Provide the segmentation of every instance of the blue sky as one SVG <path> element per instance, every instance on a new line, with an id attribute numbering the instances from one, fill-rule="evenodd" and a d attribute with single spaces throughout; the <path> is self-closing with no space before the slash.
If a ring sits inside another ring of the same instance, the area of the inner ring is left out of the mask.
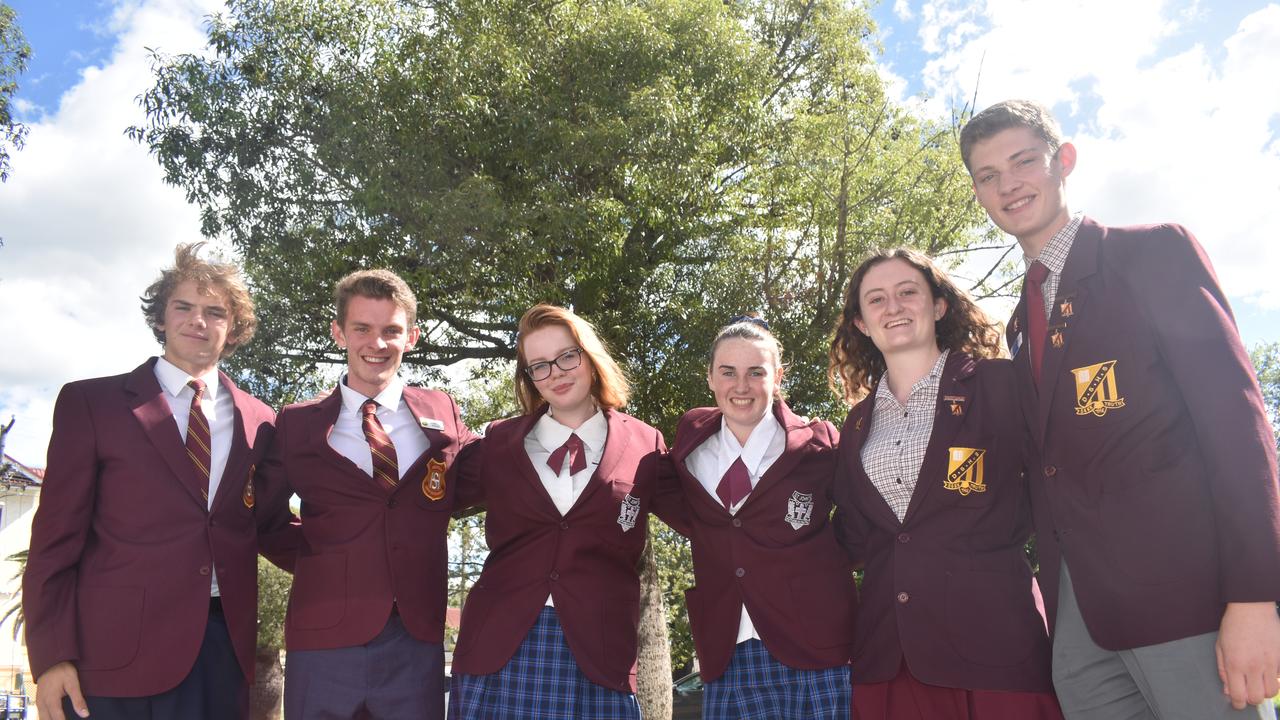
<path id="1" fill-rule="evenodd" d="M 1237 315 L 1246 344 L 1280 341 L 1280 240 L 1280 2 L 1183 0 L 885 0 L 872 10 L 881 28 L 882 74 L 900 100 L 927 114 L 945 118 L 978 90 L 978 108 L 1008 97 L 1032 97 L 1052 106 L 1081 154 L 1069 187 L 1072 206 L 1110 224 L 1176 221 L 1191 227 L 1206 248 Z M 175 188 L 163 185 L 156 162 L 122 133 L 143 118 L 135 100 L 151 83 L 146 47 L 172 53 L 202 50 L 204 17 L 222 7 L 220 0 L 7 0 L 35 52 L 16 99 L 19 116 L 31 126 L 27 148 L 13 156 L 13 176 L 0 189 L 0 307 L 25 309 L 0 315 L 0 333 L 17 352 L 0 353 L 0 421 L 18 417 L 7 451 L 26 463 L 43 465 L 53 401 L 60 386 L 72 379 L 125 372 L 157 349 L 139 315 L 137 297 L 180 242 L 199 240 L 198 214 Z"/>

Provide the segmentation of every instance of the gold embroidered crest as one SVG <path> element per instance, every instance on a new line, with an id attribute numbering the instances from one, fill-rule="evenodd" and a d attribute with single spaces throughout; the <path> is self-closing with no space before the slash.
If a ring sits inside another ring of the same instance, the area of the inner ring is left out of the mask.
<path id="1" fill-rule="evenodd" d="M 441 500 L 445 494 L 445 480 L 447 464 L 440 460 L 433 459 L 428 462 L 427 471 L 422 482 L 421 488 L 424 496 L 433 501 Z"/>
<path id="2" fill-rule="evenodd" d="M 1078 416 L 1090 414 L 1101 417 L 1111 410 L 1125 407 L 1125 400 L 1118 393 L 1115 371 L 1116 360 L 1112 360 L 1071 370 L 1077 390 L 1077 406 L 1075 411 Z"/>
<path id="3" fill-rule="evenodd" d="M 948 475 L 943 488 L 959 492 L 963 497 L 973 493 L 980 493 L 985 492 L 987 488 L 984 477 L 984 457 L 986 450 L 982 449 L 961 447 L 949 447 L 948 452 Z"/>
<path id="4" fill-rule="evenodd" d="M 256 469 L 256 465 L 251 465 L 245 485 L 242 494 L 242 502 L 247 508 L 251 509 L 255 506 L 254 483 L 254 477 Z"/>

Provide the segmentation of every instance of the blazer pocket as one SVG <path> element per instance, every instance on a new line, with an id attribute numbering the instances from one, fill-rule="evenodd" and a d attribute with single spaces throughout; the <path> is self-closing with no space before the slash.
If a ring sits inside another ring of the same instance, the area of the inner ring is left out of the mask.
<path id="1" fill-rule="evenodd" d="M 1021 664 L 1028 658 L 1039 642 L 1047 648 L 1047 636 L 1043 620 L 1035 608 L 1030 575 L 983 571 L 948 571 L 946 575 L 945 624 L 950 642 L 960 656 L 973 663 L 990 667 L 1007 667 Z"/>
<path id="2" fill-rule="evenodd" d="M 345 553 L 328 553 L 318 555 L 300 556 L 295 567 L 294 581 L 290 598 L 288 618 L 291 625 L 299 630 L 316 630 L 334 627 L 341 622 L 345 614 L 347 589 Z"/>
<path id="3" fill-rule="evenodd" d="M 81 656 L 76 665 L 83 670 L 112 670 L 121 668 L 131 663 L 138 653 L 145 596 L 144 588 L 136 586 L 117 587 L 103 586 L 83 586 L 77 594 L 77 604 L 80 626 Z"/>
<path id="4" fill-rule="evenodd" d="M 807 643 L 816 648 L 831 648 L 851 645 L 853 637 L 857 591 L 853 576 L 836 570 L 828 570 L 797 577 L 791 581 L 792 604 L 806 633 Z"/>

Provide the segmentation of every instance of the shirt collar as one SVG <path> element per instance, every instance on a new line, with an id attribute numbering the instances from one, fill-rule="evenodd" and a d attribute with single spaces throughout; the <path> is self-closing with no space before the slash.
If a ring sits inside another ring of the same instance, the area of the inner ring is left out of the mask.
<path id="1" fill-rule="evenodd" d="M 720 453 L 725 468 L 740 456 L 750 472 L 754 475 L 776 435 L 782 428 L 771 408 L 753 429 L 745 444 L 740 444 L 722 416 L 720 434 Z"/>
<path id="2" fill-rule="evenodd" d="M 938 387 L 949 353 L 949 348 L 943 350 L 930 371 L 913 385 L 908 395 L 908 403 L 915 394 L 925 388 Z M 900 405 L 890 389 L 888 382 L 888 371 L 881 378 L 877 387 L 877 404 L 887 399 L 891 399 L 896 407 Z"/>
<path id="3" fill-rule="evenodd" d="M 154 369 L 155 374 L 163 389 L 171 395 L 175 397 L 179 396 L 193 377 L 167 360 L 163 357 L 159 357 Z M 203 397 L 205 401 L 211 402 L 216 401 L 220 387 L 218 371 L 215 367 L 205 374 L 194 378 L 203 381 L 206 387 Z"/>
<path id="4" fill-rule="evenodd" d="M 1068 223 L 1055 233 L 1043 249 L 1039 258 L 1030 258 L 1024 254 L 1023 258 L 1025 267 L 1038 260 L 1056 275 L 1062 275 L 1067 257 L 1083 220 L 1083 213 L 1077 212 L 1071 215 Z"/>
<path id="5" fill-rule="evenodd" d="M 398 409 L 400 402 L 404 385 L 402 380 L 397 376 L 393 376 L 388 386 L 373 398 L 380 408 L 385 408 L 393 412 Z M 359 392 L 349 387 L 345 375 L 339 384 L 344 409 L 360 415 L 362 406 L 368 398 Z"/>
<path id="6" fill-rule="evenodd" d="M 532 431 L 536 440 L 546 450 L 553 451 L 562 446 L 568 439 L 571 434 L 576 434 L 590 452 L 602 450 L 607 437 L 607 423 L 601 410 L 597 409 L 593 415 L 585 421 L 575 430 L 564 425 L 554 418 L 550 410 L 538 420 Z"/>

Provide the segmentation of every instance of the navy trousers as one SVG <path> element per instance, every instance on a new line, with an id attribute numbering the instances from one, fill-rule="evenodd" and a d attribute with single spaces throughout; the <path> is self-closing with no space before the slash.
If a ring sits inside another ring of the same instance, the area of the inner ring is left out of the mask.
<path id="1" fill-rule="evenodd" d="M 219 604 L 212 604 L 201 647 L 192 670 L 176 687 L 157 695 L 142 697 L 87 696 L 85 700 L 93 720 L 152 720 L 158 718 L 180 718 L 184 720 L 241 720 L 249 717 L 248 686 L 243 672 L 236 658 L 224 617 Z M 69 700 L 64 698 L 63 708 L 67 718 L 78 718 Z"/>

